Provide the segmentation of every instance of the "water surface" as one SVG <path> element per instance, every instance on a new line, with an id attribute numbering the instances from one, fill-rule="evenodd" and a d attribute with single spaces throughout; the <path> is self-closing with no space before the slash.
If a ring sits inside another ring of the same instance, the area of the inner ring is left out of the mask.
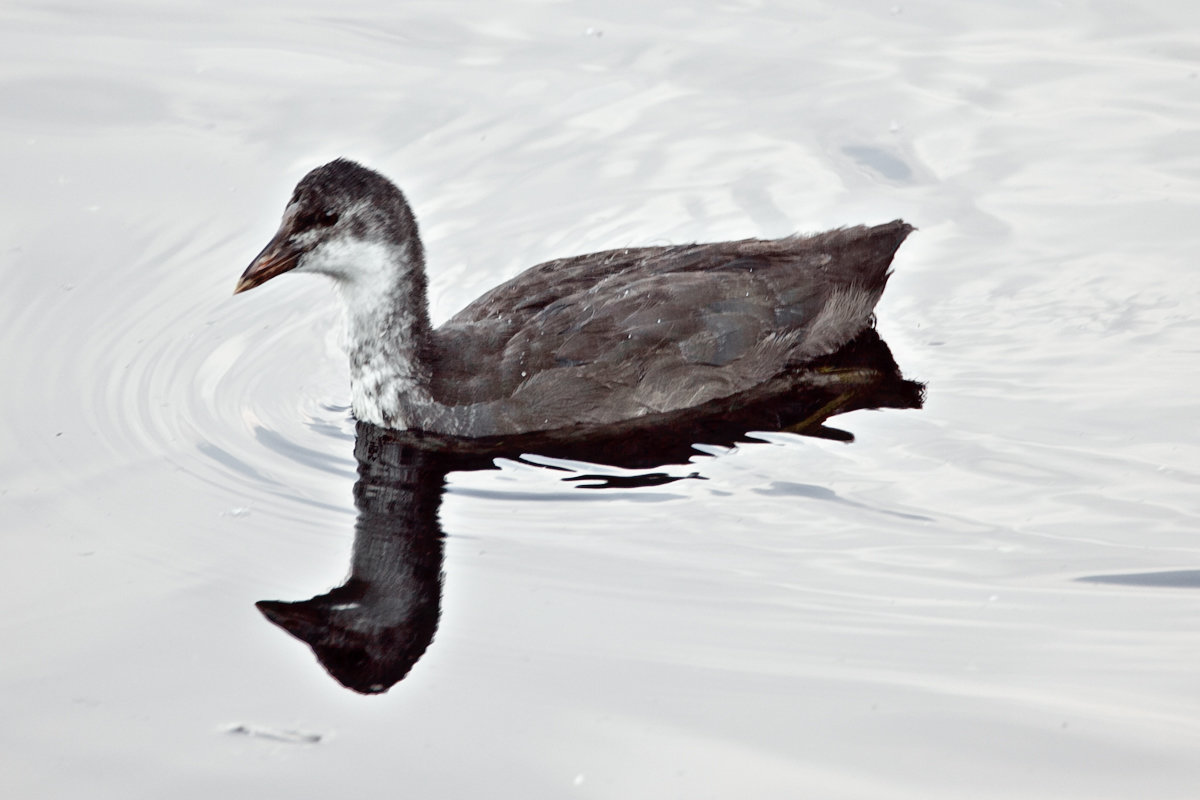
<path id="1" fill-rule="evenodd" d="M 1200 13 L 1184 2 L 789 3 L 764 1 L 647 8 L 597 2 L 289 4 L 9 3 L 0 14 L 0 141 L 5 146 L 0 358 L 7 374 L 0 442 L 1 584 L 4 588 L 0 789 L 5 796 L 214 797 L 314 796 L 357 789 L 419 797 L 1190 798 L 1200 783 L 1200 592 L 1200 434 L 1197 425 Z M 855 434 L 854 444 L 779 434 L 672 469 L 704 479 L 590 492 L 537 464 L 503 459 L 494 470 L 450 473 L 440 511 L 445 573 L 438 635 L 405 679 L 381 696 L 356 695 L 329 678 L 305 647 L 262 618 L 255 601 L 308 599 L 345 580 L 354 542 L 354 431 L 333 295 L 320 281 L 289 277 L 233 299 L 235 278 L 271 235 L 294 182 L 310 167 L 344 154 L 394 177 L 412 201 L 428 245 L 434 319 L 442 320 L 493 284 L 542 259 L 611 247 L 790 233 L 902 217 L 920 228 L 900 251 L 877 325 L 906 374 L 930 383 L 924 411 L 851 412 L 832 423 Z"/>

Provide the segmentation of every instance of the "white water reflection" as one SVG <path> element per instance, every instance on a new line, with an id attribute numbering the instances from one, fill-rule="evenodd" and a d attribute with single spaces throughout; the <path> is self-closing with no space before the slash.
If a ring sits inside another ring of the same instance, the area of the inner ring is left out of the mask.
<path id="1" fill-rule="evenodd" d="M 1186 3 L 714 3 L 676 7 L 526 2 L 447 4 L 11 4 L 0 12 L 0 141 L 5 147 L 0 357 L 6 372 L 0 433 L 1 580 L 5 596 L 0 789 L 7 796 L 246 796 L 344 791 L 347 784 L 420 796 L 609 797 L 1191 797 L 1200 779 L 1198 711 L 1200 438 L 1195 424 L 1200 103 L 1198 12 Z M 705 478 L 653 488 L 588 493 L 530 466 L 452 475 L 442 513 L 448 574 L 438 639 L 407 679 L 384 698 L 357 698 L 329 681 L 299 646 L 261 621 L 252 603 L 338 585 L 351 549 L 354 455 L 333 298 L 320 283 L 281 279 L 264 295 L 230 298 L 234 280 L 270 234 L 296 178 L 336 154 L 359 158 L 394 178 L 412 200 L 429 246 L 434 317 L 443 318 L 503 278 L 540 259 L 614 246 L 786 233 L 903 216 L 916 225 L 879 309 L 879 327 L 907 374 L 931 383 L 924 412 L 855 413 L 835 422 L 859 437 L 853 445 L 781 437 L 689 466 Z"/>

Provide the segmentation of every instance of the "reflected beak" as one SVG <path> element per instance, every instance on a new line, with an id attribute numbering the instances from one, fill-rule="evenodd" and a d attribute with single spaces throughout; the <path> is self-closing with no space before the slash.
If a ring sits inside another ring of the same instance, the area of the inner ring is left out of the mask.
<path id="1" fill-rule="evenodd" d="M 254 603 L 259 611 L 270 621 L 300 640 L 310 642 L 319 638 L 324 628 L 320 614 L 310 601 L 290 602 L 265 600 Z"/>
<path id="2" fill-rule="evenodd" d="M 255 287 L 278 275 L 295 267 L 304 251 L 291 241 L 291 227 L 286 220 L 274 237 L 253 261 L 241 276 L 236 286 L 234 295 Z"/>

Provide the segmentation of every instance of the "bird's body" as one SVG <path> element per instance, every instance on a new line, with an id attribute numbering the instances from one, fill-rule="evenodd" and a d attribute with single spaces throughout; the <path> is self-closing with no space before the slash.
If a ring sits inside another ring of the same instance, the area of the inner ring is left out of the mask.
<path id="1" fill-rule="evenodd" d="M 239 292 L 290 269 L 322 273 L 334 278 L 346 308 L 354 416 L 384 427 L 477 437 L 610 425 L 645 416 L 682 412 L 715 399 L 785 388 L 796 368 L 849 342 L 870 323 L 872 311 L 884 288 L 893 254 L 912 228 L 901 221 L 777 239 L 614 250 L 542 263 L 491 290 L 434 330 L 428 319 L 423 251 L 412 214 L 399 190 L 381 175 L 342 159 L 311 171 L 298 185 L 277 235 L 241 278 Z"/>

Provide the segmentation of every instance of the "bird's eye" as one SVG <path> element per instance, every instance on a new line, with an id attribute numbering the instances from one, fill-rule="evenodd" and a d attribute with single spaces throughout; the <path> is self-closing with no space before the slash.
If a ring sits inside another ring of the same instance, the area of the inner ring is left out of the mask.
<path id="1" fill-rule="evenodd" d="M 339 220 L 339 215 L 333 211 L 322 209 L 315 209 L 306 211 L 299 215 L 296 221 L 296 226 L 300 228 L 323 227 L 329 227 L 335 224 Z"/>

